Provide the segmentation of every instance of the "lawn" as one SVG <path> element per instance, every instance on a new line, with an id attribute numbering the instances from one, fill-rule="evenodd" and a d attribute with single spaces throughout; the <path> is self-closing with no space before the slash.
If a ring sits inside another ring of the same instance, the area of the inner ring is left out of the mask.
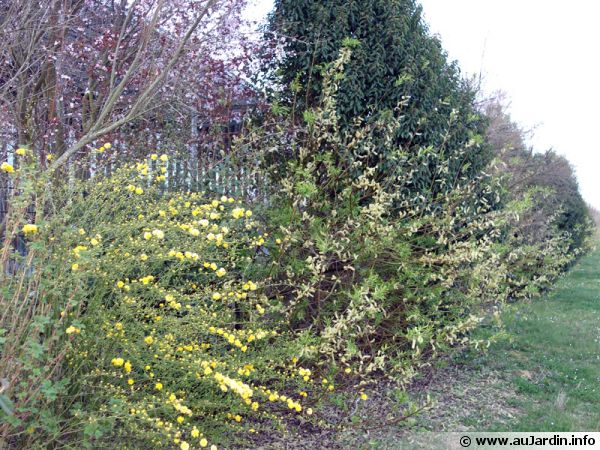
<path id="1" fill-rule="evenodd" d="M 558 281 L 553 291 L 541 298 L 506 306 L 502 316 L 506 329 L 506 337 L 492 344 L 486 352 L 465 351 L 455 356 L 444 368 L 438 369 L 428 386 L 436 393 L 437 405 L 418 422 L 418 426 L 429 430 L 516 431 L 600 431 L 600 249 L 584 258 Z M 482 328 L 479 333 L 483 338 L 488 331 Z"/>
<path id="2" fill-rule="evenodd" d="M 600 250 L 586 257 L 559 281 L 552 293 L 541 299 L 517 306 L 505 314 L 505 320 L 510 339 L 493 346 L 485 356 L 471 359 L 469 364 L 487 366 L 509 381 L 509 386 L 514 389 L 515 395 L 511 402 L 519 412 L 514 419 L 505 423 L 490 423 L 490 429 L 520 431 L 600 431 Z"/>

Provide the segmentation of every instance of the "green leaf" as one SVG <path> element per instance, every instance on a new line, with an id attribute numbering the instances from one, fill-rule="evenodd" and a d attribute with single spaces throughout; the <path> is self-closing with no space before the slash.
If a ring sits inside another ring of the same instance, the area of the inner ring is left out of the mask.
<path id="1" fill-rule="evenodd" d="M 0 410 L 6 415 L 10 416 L 14 414 L 14 406 L 13 404 L 7 396 L 0 394 Z"/>

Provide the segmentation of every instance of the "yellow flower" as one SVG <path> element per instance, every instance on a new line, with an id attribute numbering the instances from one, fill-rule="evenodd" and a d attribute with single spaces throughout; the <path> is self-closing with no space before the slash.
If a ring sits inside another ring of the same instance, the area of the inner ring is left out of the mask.
<path id="1" fill-rule="evenodd" d="M 168 160 L 168 156 L 165 154 L 164 154 L 160 156 L 160 160 L 163 162 L 167 162 Z"/>
<path id="2" fill-rule="evenodd" d="M 158 159 L 158 155 L 156 154 L 151 154 L 150 157 L 151 160 L 156 161 Z"/>
<path id="3" fill-rule="evenodd" d="M 183 423 L 184 421 L 184 417 L 180 416 L 178 416 L 176 420 L 177 420 L 178 423 Z"/>
<path id="4" fill-rule="evenodd" d="M 3 162 L 0 166 L 0 170 L 7 173 L 11 173 L 14 172 L 14 168 L 12 165 L 5 162 Z"/>
<path id="5" fill-rule="evenodd" d="M 77 271 L 79 268 L 79 264 L 75 263 L 71 265 L 73 266 L 71 267 L 72 271 Z"/>
<path id="6" fill-rule="evenodd" d="M 106 149 L 110 149 L 112 146 L 112 144 L 110 143 L 106 143 L 102 146 Z"/>
<path id="7" fill-rule="evenodd" d="M 190 446 L 187 442 L 183 441 L 182 441 L 180 445 L 180 449 L 183 450 L 189 450 Z"/>
<path id="8" fill-rule="evenodd" d="M 79 334 L 81 330 L 80 329 L 72 325 L 68 327 L 65 332 L 68 334 L 74 334 L 72 333 Z"/>
<path id="9" fill-rule="evenodd" d="M 199 430 L 195 427 L 194 427 L 191 432 L 191 436 L 195 438 L 199 437 Z"/>
<path id="10" fill-rule="evenodd" d="M 208 443 L 206 439 L 204 438 L 203 437 L 200 441 L 200 446 L 204 448 L 205 447 L 209 444 Z"/>
<path id="11" fill-rule="evenodd" d="M 123 358 L 113 358 L 111 361 L 112 365 L 119 367 L 119 366 L 123 366 L 124 362 Z"/>
<path id="12" fill-rule="evenodd" d="M 149 345 L 151 345 L 154 341 L 153 337 L 151 336 L 147 336 L 146 338 L 145 336 L 144 342 Z"/>
<path id="13" fill-rule="evenodd" d="M 122 281 L 118 281 L 116 285 L 117 285 L 118 288 L 123 288 L 125 285 L 126 284 Z"/>
<path id="14" fill-rule="evenodd" d="M 159 391 L 163 389 L 163 387 L 162 383 L 158 382 L 155 385 L 155 389 Z"/>
<path id="15" fill-rule="evenodd" d="M 90 244 L 93 246 L 95 246 L 99 244 L 99 241 L 97 239 L 93 238 L 90 240 Z"/>
<path id="16" fill-rule="evenodd" d="M 220 293 L 216 292 L 215 294 L 214 292 L 212 296 L 213 300 L 220 300 L 222 297 Z"/>
<path id="17" fill-rule="evenodd" d="M 46 160 L 50 161 L 54 158 L 54 154 L 51 153 L 46 155 Z"/>
<path id="18" fill-rule="evenodd" d="M 124 364 L 124 369 L 126 373 L 130 373 L 132 370 L 132 366 L 130 361 L 126 361 Z"/>
<path id="19" fill-rule="evenodd" d="M 127 382 L 129 385 L 133 385 L 134 384 L 134 380 L 130 378 L 129 378 Z"/>
<path id="20" fill-rule="evenodd" d="M 367 394 L 366 394 L 363 392 L 361 392 L 360 397 L 362 400 L 366 401 L 368 398 Z"/>
<path id="21" fill-rule="evenodd" d="M 20 156 L 25 156 L 27 152 L 28 151 L 24 148 L 18 148 L 15 152 L 16 154 Z"/>
<path id="22" fill-rule="evenodd" d="M 138 187 L 135 189 L 135 193 L 138 195 L 144 194 L 142 193 L 144 192 L 142 188 Z"/>
<path id="23" fill-rule="evenodd" d="M 143 235 L 144 239 L 148 240 L 152 238 L 152 233 L 148 232 L 145 232 Z"/>
<path id="24" fill-rule="evenodd" d="M 142 284 L 146 285 L 148 284 L 154 280 L 154 276 L 150 275 L 139 279 L 142 283 Z"/>
<path id="25" fill-rule="evenodd" d="M 22 232 L 26 235 L 30 234 L 34 234 L 38 232 L 38 228 L 37 225 L 33 224 L 25 224 L 22 229 Z"/>
<path id="26" fill-rule="evenodd" d="M 236 219 L 242 218 L 244 216 L 245 210 L 242 208 L 236 208 L 232 210 L 232 217 Z"/>
<path id="27" fill-rule="evenodd" d="M 162 239 L 166 236 L 165 235 L 163 231 L 158 229 L 154 229 L 152 232 L 152 235 L 158 239 Z"/>

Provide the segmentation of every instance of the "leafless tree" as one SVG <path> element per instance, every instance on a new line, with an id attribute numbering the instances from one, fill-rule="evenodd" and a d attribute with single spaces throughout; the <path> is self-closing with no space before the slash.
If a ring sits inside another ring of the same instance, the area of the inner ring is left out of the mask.
<path id="1" fill-rule="evenodd" d="M 182 63 L 213 57 L 219 50 L 219 44 L 227 41 L 222 30 L 232 28 L 231 17 L 238 17 L 245 0 L 0 0 L 0 73 L 0 117 L 3 123 L 2 135 L 5 141 L 11 136 L 16 140 L 15 144 L 28 146 L 43 156 L 51 152 L 58 156 L 47 167 L 52 172 L 63 166 L 77 153 L 86 152 L 108 135 L 133 123 L 163 107 L 169 91 L 177 85 L 176 77 L 183 75 Z"/>

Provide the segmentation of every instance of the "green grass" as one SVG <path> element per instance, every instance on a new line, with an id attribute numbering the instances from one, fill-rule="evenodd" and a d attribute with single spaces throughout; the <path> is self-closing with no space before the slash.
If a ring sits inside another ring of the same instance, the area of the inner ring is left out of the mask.
<path id="1" fill-rule="evenodd" d="M 487 410 L 485 405 L 477 405 L 487 420 L 476 425 L 485 427 L 476 431 L 600 431 L 600 249 L 584 258 L 556 284 L 555 289 L 543 298 L 513 305 L 504 312 L 503 319 L 509 337 L 492 345 L 484 355 L 468 352 L 458 357 L 457 361 L 464 369 L 476 372 L 493 372 L 503 381 L 497 384 L 504 391 L 512 391 L 513 395 L 505 403 L 517 411 L 510 420 L 496 420 L 493 410 Z M 493 392 L 496 387 L 488 386 Z"/>

